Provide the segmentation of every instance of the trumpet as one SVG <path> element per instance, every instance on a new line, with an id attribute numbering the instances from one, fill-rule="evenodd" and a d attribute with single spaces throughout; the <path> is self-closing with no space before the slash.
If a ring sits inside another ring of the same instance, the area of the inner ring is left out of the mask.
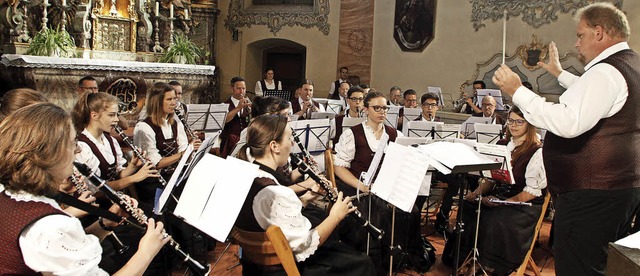
<path id="1" fill-rule="evenodd" d="M 128 137 L 120 127 L 116 124 L 117 125 L 113 125 L 114 130 L 119 134 L 123 141 L 124 142 L 131 148 L 134 155 L 140 160 L 145 162 L 149 161 L 142 153 L 140 149 L 134 145 L 130 137 Z M 158 179 L 158 180 L 163 187 L 167 187 L 167 183 L 165 179 L 160 175 L 159 174 Z"/>
<path id="2" fill-rule="evenodd" d="M 91 184 L 104 193 L 105 196 L 110 199 L 113 203 L 118 205 L 141 225 L 146 226 L 148 219 L 142 210 L 131 205 L 129 201 L 125 198 L 123 194 L 115 191 L 105 183 L 107 182 L 94 174 L 82 163 L 74 162 L 74 166 L 88 179 Z M 164 236 L 169 238 L 167 246 L 177 254 L 195 275 L 208 275 L 210 271 L 210 267 L 208 264 L 204 265 L 192 258 L 189 254 L 182 251 L 180 244 L 175 241 L 172 237 L 165 232 Z"/>
<path id="3" fill-rule="evenodd" d="M 184 126 L 185 131 L 188 136 L 189 136 L 189 140 L 192 141 L 198 139 L 195 133 L 191 128 L 186 119 L 180 110 L 176 107 L 174 111 L 176 115 L 182 123 Z M 178 102 L 180 106 L 181 105 L 185 105 L 182 103 Z"/>

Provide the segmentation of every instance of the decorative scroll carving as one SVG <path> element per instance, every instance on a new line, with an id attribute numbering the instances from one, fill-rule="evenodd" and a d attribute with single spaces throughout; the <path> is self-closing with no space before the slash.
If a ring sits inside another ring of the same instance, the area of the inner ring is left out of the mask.
<path id="1" fill-rule="evenodd" d="M 549 50 L 548 46 L 537 42 L 537 36 L 533 33 L 531 44 L 527 45 L 523 45 L 519 46 L 516 50 L 520 58 L 524 67 L 530 70 L 535 70 L 541 68 L 536 64 L 540 61 L 544 61 L 547 57 Z"/>
<path id="2" fill-rule="evenodd" d="M 231 0 L 229 6 L 229 13 L 225 22 L 225 28 L 229 30 L 232 34 L 240 27 L 250 27 L 253 25 L 266 25 L 275 36 L 284 26 L 301 26 L 307 28 L 317 27 L 326 37 L 329 33 L 330 25 L 328 22 L 329 6 L 329 0 L 314 0 L 313 8 L 307 9 L 300 8 L 298 11 L 286 11 L 280 6 L 272 9 L 266 8 L 245 8 L 243 4 L 244 0 Z"/>
<path id="3" fill-rule="evenodd" d="M 558 13 L 575 13 L 578 9 L 594 1 L 592 0 L 574 0 L 570 1 L 562 0 L 469 0 L 472 4 L 472 10 L 471 21 L 476 32 L 481 28 L 487 26 L 482 22 L 489 19 L 494 22 L 498 20 L 502 19 L 504 10 L 508 12 L 508 17 L 517 17 L 522 15 L 522 20 L 535 28 L 556 21 L 558 17 Z M 620 8 L 624 0 L 616 0 L 612 3 Z"/>

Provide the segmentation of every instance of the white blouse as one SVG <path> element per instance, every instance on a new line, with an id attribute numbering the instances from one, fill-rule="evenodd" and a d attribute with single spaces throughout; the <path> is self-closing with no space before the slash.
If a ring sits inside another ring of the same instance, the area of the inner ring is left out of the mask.
<path id="1" fill-rule="evenodd" d="M 278 225 L 287 239 L 297 261 L 304 261 L 316 251 L 320 243 L 320 237 L 316 229 L 311 229 L 311 224 L 307 218 L 302 215 L 301 211 L 303 207 L 301 202 L 292 189 L 280 185 L 276 179 L 270 174 L 264 171 L 260 170 L 257 177 L 264 177 L 272 179 L 277 185 L 268 186 L 261 190 L 253 199 L 252 208 L 255 217 L 258 223 L 263 229 L 267 229 L 271 225 Z"/>
<path id="2" fill-rule="evenodd" d="M 100 143 L 91 135 L 86 128 L 82 133 L 92 142 L 93 142 L 105 159 L 107 163 L 112 164 L 117 158 L 116 171 L 119 172 L 123 170 L 123 166 L 126 162 L 119 144 L 116 139 L 110 136 L 109 137 L 114 145 L 117 157 L 113 155 L 109 142 L 104 135 L 100 135 Z M 78 145 L 81 151 L 75 155 L 75 160 L 88 166 L 92 172 L 101 177 L 102 177 L 101 173 L 99 169 L 100 162 L 98 158 L 91 150 L 88 144 L 81 142 Z"/>
<path id="3" fill-rule="evenodd" d="M 109 275 L 98 267 L 101 257 L 102 249 L 99 241 L 96 236 L 85 234 L 83 227 L 77 218 L 60 214 L 46 216 L 38 220 L 24 230 L 18 240 L 25 264 L 32 269 L 47 275 Z M 12 193 L 5 190 L 4 186 L 0 183 L 0 190 L 16 201 L 33 201 L 46 203 L 61 211 L 60 206 L 52 199 L 23 192 Z"/>
<path id="4" fill-rule="evenodd" d="M 147 152 L 147 158 L 156 165 L 163 157 L 156 146 L 156 142 L 155 133 L 151 127 L 146 122 L 142 121 L 137 123 L 134 132 L 134 145 Z M 186 150 L 188 144 L 188 140 L 183 125 L 179 120 L 175 120 L 177 124 L 177 134 L 178 152 Z M 165 139 L 173 138 L 171 127 L 165 118 L 161 127 Z"/>
<path id="5" fill-rule="evenodd" d="M 337 166 L 349 168 L 351 162 L 355 157 L 356 146 L 355 143 L 355 137 L 352 129 L 348 129 L 340 136 L 338 144 L 336 146 L 336 157 L 334 161 L 334 165 Z M 361 123 L 364 128 L 365 137 L 370 149 L 375 153 L 377 149 L 380 140 L 377 140 L 373 129 L 367 125 L 366 126 L 366 121 Z M 386 128 L 383 127 L 384 132 L 380 139 L 386 135 L 388 139 L 388 133 L 386 133 Z M 403 137 L 402 133 L 396 131 L 398 137 Z"/>
<path id="6" fill-rule="evenodd" d="M 542 189 L 546 188 L 547 186 L 546 172 L 545 171 L 543 160 L 542 148 L 539 148 L 533 155 L 527 164 L 525 173 L 526 185 L 523 190 L 537 197 L 542 195 Z M 507 149 L 511 152 L 515 149 L 515 144 L 511 140 L 507 145 Z"/>

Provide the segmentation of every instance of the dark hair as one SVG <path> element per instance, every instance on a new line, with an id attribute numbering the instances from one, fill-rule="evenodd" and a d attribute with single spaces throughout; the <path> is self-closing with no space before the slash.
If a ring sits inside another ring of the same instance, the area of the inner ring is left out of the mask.
<path id="1" fill-rule="evenodd" d="M 365 97 L 364 98 L 364 105 L 365 107 L 369 107 L 369 103 L 371 99 L 381 97 L 386 99 L 385 95 L 383 93 L 377 92 L 373 91 L 375 92 L 371 92 L 367 93 Z"/>
<path id="2" fill-rule="evenodd" d="M 472 86 L 478 84 L 482 85 L 481 86 L 481 89 L 486 89 L 486 83 L 484 81 L 480 80 L 477 80 L 473 82 Z"/>
<path id="3" fill-rule="evenodd" d="M 172 82 L 171 80 L 168 84 L 172 86 L 182 86 L 180 83 L 180 82 L 173 80 Z"/>
<path id="4" fill-rule="evenodd" d="M 283 136 L 288 123 L 288 117 L 275 114 L 267 114 L 253 118 L 255 119 L 247 126 L 246 143 L 240 149 L 238 153 L 238 158 L 243 160 L 250 161 L 246 153 L 248 147 L 252 156 L 255 158 L 263 157 L 267 152 L 267 150 L 271 141 L 282 142 Z"/>
<path id="5" fill-rule="evenodd" d="M 163 109 L 164 97 L 166 92 L 174 91 L 174 88 L 168 84 L 163 82 L 155 82 L 151 88 L 148 92 L 148 96 L 146 104 L 147 117 L 150 117 L 153 124 L 159 126 L 163 125 L 162 117 L 163 113 Z M 168 124 L 172 125 L 174 121 L 173 116 L 168 116 Z"/>
<path id="6" fill-rule="evenodd" d="M 0 101 L 0 121 L 18 109 L 32 104 L 44 102 L 48 102 L 48 101 L 43 94 L 35 90 L 28 88 L 16 88 L 18 89 L 13 89 L 5 93 Z"/>
<path id="7" fill-rule="evenodd" d="M 97 83 L 96 79 L 89 75 L 83 77 L 78 81 L 78 85 L 79 87 L 82 86 L 83 82 L 86 81 L 96 81 Z"/>
<path id="8" fill-rule="evenodd" d="M 416 91 L 412 89 L 410 89 L 406 90 L 403 94 L 403 98 L 406 98 L 406 96 L 411 95 L 417 95 L 417 92 Z"/>
<path id="9" fill-rule="evenodd" d="M 289 101 L 276 97 L 266 97 L 256 96 L 253 101 L 252 106 L 251 114 L 253 118 L 255 118 L 261 115 L 268 114 L 276 114 L 285 109 L 289 108 L 291 105 Z"/>
<path id="10" fill-rule="evenodd" d="M 369 89 L 372 87 L 370 87 L 366 84 L 360 84 L 359 86 L 363 89 Z"/>
<path id="11" fill-rule="evenodd" d="M 91 112 L 101 112 L 105 110 L 109 105 L 117 105 L 119 101 L 117 97 L 107 93 L 83 93 L 78 101 L 75 105 L 71 113 L 71 114 L 75 129 L 79 132 L 82 132 L 89 124 L 91 117 Z"/>
<path id="12" fill-rule="evenodd" d="M 527 129 L 525 133 L 525 139 L 522 144 L 513 149 L 512 156 L 512 162 L 513 162 L 524 153 L 532 147 L 538 146 L 542 143 L 537 136 L 536 127 L 527 121 Z M 525 118 L 522 111 L 518 107 L 514 105 L 510 110 L 507 116 L 507 121 L 511 112 L 516 114 L 524 119 Z M 506 139 L 510 140 L 512 136 L 508 127 L 507 128 L 506 135 Z"/>
<path id="13" fill-rule="evenodd" d="M 364 93 L 364 91 L 361 86 L 357 85 L 350 88 L 347 93 L 347 97 L 350 98 L 353 93 L 358 92 Z"/>
<path id="14" fill-rule="evenodd" d="M 345 66 L 341 67 L 340 67 L 339 71 L 343 70 L 341 69 L 346 69 L 348 72 L 349 69 Z"/>
<path id="15" fill-rule="evenodd" d="M 400 90 L 401 92 L 401 88 L 398 86 L 392 86 L 389 91 L 390 92 L 397 90 Z"/>
<path id="16" fill-rule="evenodd" d="M 301 81 L 298 87 L 298 88 L 302 88 L 302 86 L 306 84 L 309 85 L 314 86 L 313 81 L 309 79 L 303 79 L 305 80 Z"/>
<path id="17" fill-rule="evenodd" d="M 274 71 L 274 73 L 275 73 L 274 69 L 268 67 L 264 72 L 264 73 L 268 73 L 268 71 Z"/>
<path id="18" fill-rule="evenodd" d="M 533 87 L 531 83 L 527 81 L 523 81 L 522 84 L 522 85 L 530 90 L 533 90 Z"/>
<path id="19" fill-rule="evenodd" d="M 430 92 L 423 95 L 422 94 L 421 100 L 421 104 L 424 104 L 427 99 L 432 99 L 436 100 L 436 102 L 439 106 L 439 97 L 434 93 L 433 93 Z"/>
<path id="20" fill-rule="evenodd" d="M 244 81 L 246 80 L 241 77 L 237 76 L 235 77 L 233 77 L 230 82 L 230 85 L 233 87 L 234 86 L 236 82 Z"/>

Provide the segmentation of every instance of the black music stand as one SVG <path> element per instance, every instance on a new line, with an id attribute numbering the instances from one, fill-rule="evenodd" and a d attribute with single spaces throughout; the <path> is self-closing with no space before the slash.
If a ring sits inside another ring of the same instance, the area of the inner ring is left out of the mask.
<path id="1" fill-rule="evenodd" d="M 275 97 L 283 99 L 289 101 L 291 97 L 292 92 L 287 90 L 265 90 L 263 93 L 265 97 Z"/>

